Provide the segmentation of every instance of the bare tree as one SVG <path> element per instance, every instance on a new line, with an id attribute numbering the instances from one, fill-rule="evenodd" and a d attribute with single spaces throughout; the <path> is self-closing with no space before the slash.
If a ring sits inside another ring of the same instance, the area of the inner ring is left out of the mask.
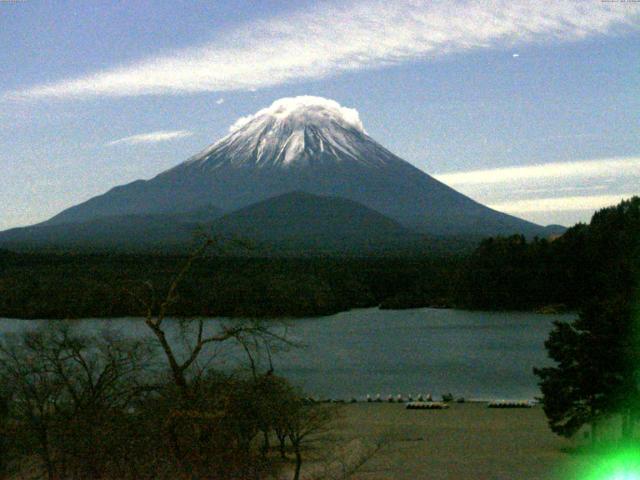
<path id="1" fill-rule="evenodd" d="M 55 407 L 62 392 L 62 385 L 54 377 L 52 372 L 40 358 L 22 349 L 20 344 L 10 337 L 0 345 L 0 366 L 2 382 L 7 391 L 11 406 L 11 413 L 22 420 L 24 432 L 35 440 L 35 452 L 42 461 L 46 472 L 47 478 L 51 480 L 55 477 L 54 459 L 50 439 L 50 432 L 55 426 Z"/>
<path id="2" fill-rule="evenodd" d="M 9 414 L 19 423 L 20 436 L 28 443 L 35 441 L 36 451 L 42 462 L 47 478 L 52 479 L 64 471 L 73 479 L 72 470 L 79 476 L 93 475 L 98 471 L 104 452 L 99 451 L 97 439 L 104 437 L 102 420 L 110 421 L 112 413 L 120 414 L 127 409 L 138 388 L 139 381 L 150 353 L 142 342 L 113 337 L 105 333 L 97 339 L 79 335 L 68 322 L 58 322 L 33 331 L 28 331 L 18 336 L 10 336 L 0 343 L 0 378 L 8 399 Z"/>
<path id="3" fill-rule="evenodd" d="M 237 342 L 245 353 L 248 361 L 250 374 L 253 381 L 253 394 L 256 400 L 254 406 L 257 416 L 258 428 L 262 434 L 262 453 L 264 458 L 271 449 L 270 441 L 273 433 L 276 437 L 278 442 L 278 449 L 282 460 L 286 460 L 286 444 L 291 424 L 290 416 L 297 412 L 302 398 L 287 380 L 276 375 L 273 360 L 273 354 L 282 351 L 302 345 L 286 337 L 286 329 L 280 334 L 276 335 L 272 330 L 267 329 L 257 332 L 243 332 L 236 337 Z"/>
<path id="4" fill-rule="evenodd" d="M 156 339 L 166 359 L 173 383 L 179 394 L 176 407 L 170 408 L 164 421 L 171 450 L 183 470 L 191 474 L 198 468 L 193 461 L 189 460 L 183 444 L 191 442 L 179 433 L 186 424 L 191 425 L 191 437 L 196 438 L 197 450 L 205 452 L 214 436 L 214 429 L 229 428 L 234 432 L 241 452 L 248 458 L 250 444 L 255 434 L 254 426 L 266 432 L 268 425 L 263 416 L 259 421 L 251 410 L 256 410 L 255 402 L 244 406 L 246 413 L 239 412 L 236 404 L 244 399 L 241 391 L 246 386 L 241 382 L 234 384 L 237 391 L 230 391 L 227 384 L 220 393 L 226 400 L 215 399 L 210 392 L 202 392 L 200 384 L 207 378 L 206 371 L 199 363 L 205 348 L 231 343 L 239 345 L 247 356 L 253 380 L 252 393 L 255 393 L 258 371 L 258 356 L 263 349 L 267 354 L 270 367 L 267 373 L 274 372 L 270 353 L 279 344 L 287 344 L 286 331 L 279 333 L 267 323 L 254 319 L 212 322 L 199 318 L 178 321 L 182 334 L 182 342 L 178 343 L 170 335 L 167 326 L 167 317 L 178 300 L 180 287 L 196 263 L 204 258 L 210 248 L 221 246 L 217 240 L 207 239 L 192 253 L 170 283 L 165 294 L 160 295 L 150 281 L 144 284 L 146 294 L 142 295 L 129 291 L 144 309 L 144 321 Z M 212 410 L 221 408 L 228 413 L 226 425 L 216 420 Z M 268 432 L 264 433 L 265 443 L 268 445 Z M 221 401 L 226 402 L 226 406 L 220 407 Z"/>
<path id="5" fill-rule="evenodd" d="M 277 341 L 286 342 L 285 336 L 276 334 L 262 322 L 255 320 L 238 320 L 231 322 L 219 322 L 216 332 L 206 332 L 204 318 L 198 318 L 188 321 L 190 327 L 195 327 L 193 338 L 187 348 L 187 354 L 182 358 L 176 352 L 176 348 L 168 337 L 167 331 L 164 325 L 169 310 L 179 299 L 178 289 L 196 262 L 203 258 L 208 250 L 213 247 L 220 248 L 220 244 L 216 239 L 206 238 L 204 242 L 193 252 L 171 282 L 165 295 L 160 298 L 153 284 L 149 282 L 144 283 L 147 291 L 147 296 L 138 295 L 133 292 L 128 291 L 140 304 L 143 308 L 145 313 L 144 321 L 156 338 L 168 363 L 173 381 L 185 399 L 190 396 L 188 371 L 196 363 L 204 348 L 211 344 L 219 344 L 234 339 L 248 352 L 247 345 L 251 342 L 261 342 L 266 345 L 268 341 Z M 249 359 L 253 370 L 255 370 L 254 358 L 249 354 Z"/>
<path id="6" fill-rule="evenodd" d="M 293 480 L 299 480 L 303 461 L 303 449 L 311 443 L 317 440 L 319 436 L 329 431 L 332 423 L 336 415 L 336 410 L 331 406 L 316 404 L 310 404 L 306 405 L 301 399 L 297 399 L 294 405 L 287 405 L 288 409 L 285 414 L 287 429 L 287 435 L 290 441 L 295 457 L 295 467 Z"/>

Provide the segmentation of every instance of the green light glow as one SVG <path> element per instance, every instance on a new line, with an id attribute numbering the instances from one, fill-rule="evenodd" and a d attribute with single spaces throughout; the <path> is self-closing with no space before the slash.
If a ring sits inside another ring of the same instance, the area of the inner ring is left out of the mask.
<path id="1" fill-rule="evenodd" d="M 626 448 L 616 452 L 604 456 L 599 459 L 595 468 L 581 478 L 585 480 L 640 480 L 640 447 L 636 447 Z"/>

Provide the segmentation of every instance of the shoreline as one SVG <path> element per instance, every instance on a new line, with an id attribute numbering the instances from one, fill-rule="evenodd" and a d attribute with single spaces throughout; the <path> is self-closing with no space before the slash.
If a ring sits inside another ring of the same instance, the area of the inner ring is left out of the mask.
<path id="1" fill-rule="evenodd" d="M 577 315 L 578 311 L 574 310 L 556 311 L 541 311 L 546 307 L 514 310 L 496 309 L 475 309 L 452 306 L 443 307 L 439 306 L 430 306 L 399 308 L 381 308 L 382 304 L 377 306 L 357 307 L 344 309 L 327 313 L 318 313 L 314 315 L 286 316 L 273 317 L 269 316 L 260 317 L 234 316 L 203 316 L 199 315 L 189 316 L 179 316 L 167 317 L 167 319 L 174 319 L 197 320 L 201 319 L 210 320 L 245 320 L 250 319 L 262 321 L 292 321 L 314 319 L 323 319 L 342 314 L 371 310 L 383 312 L 401 312 L 415 310 L 433 310 L 437 311 L 448 310 L 465 312 L 493 314 L 497 313 L 510 314 L 530 314 L 543 316 L 564 315 Z M 77 318 L 45 317 L 4 317 L 0 314 L 0 320 L 21 321 L 68 321 L 101 320 L 107 321 L 116 320 L 143 320 L 144 317 L 135 315 L 127 316 L 101 316 Z"/>
<path id="2" fill-rule="evenodd" d="M 386 404 L 405 405 L 412 402 L 437 403 L 445 403 L 449 405 L 479 404 L 508 403 L 527 402 L 531 407 L 540 405 L 538 398 L 519 398 L 495 397 L 469 398 L 449 400 L 445 400 L 440 396 L 434 396 L 432 400 L 420 399 L 413 397 L 402 397 L 399 401 L 395 395 L 391 401 L 386 396 L 379 400 L 374 399 L 370 400 L 362 396 L 342 398 L 326 398 L 309 396 L 305 398 L 309 403 L 353 405 L 368 404 L 379 405 Z"/>

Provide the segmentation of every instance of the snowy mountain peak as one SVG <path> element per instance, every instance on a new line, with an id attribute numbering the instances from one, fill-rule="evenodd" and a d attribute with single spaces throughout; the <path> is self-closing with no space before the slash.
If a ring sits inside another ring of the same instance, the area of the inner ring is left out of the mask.
<path id="1" fill-rule="evenodd" d="M 311 95 L 278 99 L 268 107 L 260 110 L 254 114 L 239 119 L 230 128 L 230 134 L 190 159 L 187 164 L 198 164 L 207 169 L 215 169 L 225 166 L 291 167 L 314 164 L 341 163 L 347 161 L 379 165 L 386 162 L 393 155 L 374 142 L 366 133 L 357 110 L 345 107 L 333 100 Z"/>
<path id="2" fill-rule="evenodd" d="M 320 127 L 337 124 L 345 128 L 352 128 L 366 134 L 357 110 L 342 106 L 335 100 L 314 96 L 285 97 L 275 101 L 268 107 L 260 110 L 254 114 L 239 118 L 230 128 L 231 133 L 239 130 L 253 121 L 270 119 L 276 122 L 287 123 L 292 129 L 303 128 L 308 125 Z"/>
<path id="3" fill-rule="evenodd" d="M 49 225 L 84 222 L 103 217 L 168 213 L 181 218 L 188 212 L 214 205 L 224 212 L 234 212 L 267 199 L 294 192 L 347 199 L 380 213 L 413 230 L 434 235 L 489 235 L 518 233 L 544 235 L 538 226 L 487 208 L 441 183 L 384 148 L 365 132 L 357 111 L 325 98 L 304 96 L 277 100 L 272 105 L 236 122 L 228 135 L 195 156 L 147 181 L 141 180 L 117 187 L 82 204 L 67 209 L 49 221 Z M 271 215 L 274 222 L 300 222 L 300 217 L 289 218 L 271 205 L 268 210 L 263 210 L 265 217 Z M 287 208 L 295 203 L 318 204 L 318 197 L 307 203 L 299 194 L 285 202 Z M 248 234 L 256 230 L 254 225 L 245 222 Z M 294 228 L 306 229 L 303 222 Z M 323 215 L 332 213 L 325 209 Z"/>

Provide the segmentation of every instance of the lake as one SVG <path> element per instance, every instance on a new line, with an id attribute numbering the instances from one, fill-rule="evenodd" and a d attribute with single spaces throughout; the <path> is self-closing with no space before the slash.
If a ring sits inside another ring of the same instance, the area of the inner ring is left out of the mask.
<path id="1" fill-rule="evenodd" d="M 532 372 L 532 367 L 550 365 L 543 345 L 554 320 L 571 320 L 575 315 L 544 315 L 516 312 L 474 312 L 458 310 L 427 309 L 395 310 L 363 309 L 340 313 L 332 316 L 292 320 L 287 322 L 289 335 L 304 346 L 274 355 L 275 371 L 302 387 L 310 395 L 326 398 L 344 398 L 373 396 L 433 394 L 434 398 L 448 392 L 457 397 L 489 399 L 532 399 L 539 395 L 536 378 Z M 149 334 L 141 320 L 123 319 L 77 321 L 83 330 L 93 332 L 109 327 L 136 337 Z M 4 334 L 35 327 L 43 321 L 0 319 L 0 332 Z M 229 362 L 235 354 L 215 352 Z M 216 326 L 217 319 L 211 319 L 210 326 Z"/>

